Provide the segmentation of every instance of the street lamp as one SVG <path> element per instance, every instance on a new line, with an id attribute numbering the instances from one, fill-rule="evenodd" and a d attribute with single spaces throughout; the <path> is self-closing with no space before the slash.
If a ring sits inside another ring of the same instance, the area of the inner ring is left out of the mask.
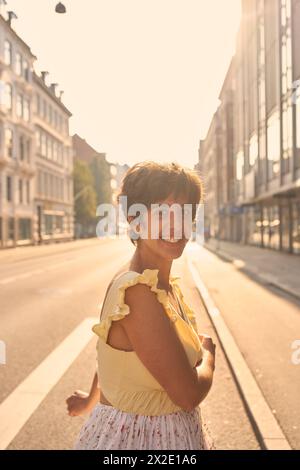
<path id="1" fill-rule="evenodd" d="M 55 12 L 61 14 L 67 13 L 66 12 L 66 8 L 64 4 L 60 2 L 56 5 L 55 10 Z"/>

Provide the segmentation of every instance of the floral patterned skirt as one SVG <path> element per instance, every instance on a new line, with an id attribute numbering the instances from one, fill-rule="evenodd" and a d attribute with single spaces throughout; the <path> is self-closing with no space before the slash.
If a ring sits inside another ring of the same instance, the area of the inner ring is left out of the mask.
<path id="1" fill-rule="evenodd" d="M 203 425 L 199 406 L 191 411 L 187 411 L 181 410 L 177 412 L 158 416 L 148 416 L 129 413 L 119 410 L 109 405 L 98 403 L 94 408 L 86 421 L 82 427 L 74 447 L 75 450 L 192 450 L 210 450 L 215 448 L 209 434 L 208 429 Z"/>

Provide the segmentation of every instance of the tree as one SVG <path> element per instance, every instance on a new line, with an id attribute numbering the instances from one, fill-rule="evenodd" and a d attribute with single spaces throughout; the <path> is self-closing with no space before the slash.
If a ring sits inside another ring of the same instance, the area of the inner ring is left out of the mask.
<path id="1" fill-rule="evenodd" d="M 94 179 L 90 169 L 88 165 L 84 162 L 79 160 L 75 160 L 74 165 L 74 190 L 75 212 L 75 217 L 76 223 L 84 225 L 88 225 L 94 221 L 96 217 L 96 193 L 94 187 Z"/>
<path id="2" fill-rule="evenodd" d="M 94 188 L 96 193 L 97 201 L 97 205 L 104 203 L 111 203 L 112 194 L 110 180 L 111 182 L 110 171 L 110 167 L 105 158 L 99 156 L 95 156 L 92 161 L 90 165 L 90 169 L 94 179 Z"/>

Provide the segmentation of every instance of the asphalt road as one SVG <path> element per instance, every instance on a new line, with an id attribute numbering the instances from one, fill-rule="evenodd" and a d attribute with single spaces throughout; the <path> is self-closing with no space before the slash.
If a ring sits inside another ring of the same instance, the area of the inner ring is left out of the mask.
<path id="1" fill-rule="evenodd" d="M 76 327 L 80 327 L 86 318 L 99 316 L 99 305 L 103 299 L 107 285 L 120 266 L 128 260 L 133 252 L 133 247 L 128 240 L 100 240 L 94 239 L 40 247 L 24 247 L 0 252 L 0 340 L 5 341 L 7 350 L 7 360 L 5 365 L 0 365 L 0 409 L 16 392 L 19 385 L 28 380 L 37 369 L 55 351 L 59 350 L 65 339 L 72 335 Z M 24 425 L 19 430 L 16 424 L 15 434 L 9 445 L 8 449 L 70 449 L 85 418 L 71 418 L 66 414 L 65 398 L 76 389 L 88 390 L 95 370 L 95 352 L 96 338 L 91 336 L 86 346 L 75 351 L 75 360 L 68 366 L 54 386 L 50 386 L 38 407 L 33 409 Z M 229 368 L 217 338 L 217 364 L 213 386 L 209 395 L 202 405 L 203 416 L 218 449 L 259 449 L 258 444 Z M 185 297 L 195 310 L 200 331 L 214 336 L 214 332 L 192 280 L 184 256 L 174 263 L 173 273 L 181 277 L 181 284 Z M 50 369 L 47 373 L 54 375 Z"/>

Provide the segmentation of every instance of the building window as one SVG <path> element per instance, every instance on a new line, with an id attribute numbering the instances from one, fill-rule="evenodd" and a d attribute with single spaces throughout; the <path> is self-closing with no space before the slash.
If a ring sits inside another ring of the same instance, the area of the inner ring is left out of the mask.
<path id="1" fill-rule="evenodd" d="M 62 148 L 62 165 L 66 167 L 68 167 L 68 148 L 64 146 Z"/>
<path id="2" fill-rule="evenodd" d="M 19 203 L 22 204 L 23 202 L 23 182 L 20 178 L 19 183 Z"/>
<path id="3" fill-rule="evenodd" d="M 23 76 L 26 81 L 29 81 L 29 65 L 27 61 L 25 60 L 23 60 L 23 65 L 22 63 L 23 69 Z"/>
<path id="4" fill-rule="evenodd" d="M 261 210 L 259 205 L 255 205 L 257 206 L 251 207 L 249 208 L 247 213 L 247 221 L 248 239 L 248 243 L 252 245 L 259 246 L 261 246 L 261 223 L 262 225 L 261 218 Z"/>
<path id="5" fill-rule="evenodd" d="M 270 246 L 271 248 L 279 250 L 280 246 L 280 222 L 279 207 L 277 206 L 274 206 L 270 207 L 270 225 Z"/>
<path id="6" fill-rule="evenodd" d="M 62 165 L 66 167 L 68 167 L 68 160 L 69 150 L 67 146 L 66 148 L 63 144 L 62 147 Z"/>
<path id="7" fill-rule="evenodd" d="M 40 195 L 42 194 L 41 187 L 42 189 L 42 172 L 40 171 L 38 171 L 37 186 L 37 194 Z"/>
<path id="8" fill-rule="evenodd" d="M 22 117 L 23 115 L 23 99 L 22 95 L 18 94 L 17 97 L 16 109 L 16 113 L 18 117 Z"/>
<path id="9" fill-rule="evenodd" d="M 8 83 L 6 84 L 5 85 L 5 94 L 4 99 L 5 105 L 8 110 L 12 110 L 12 85 Z"/>
<path id="10" fill-rule="evenodd" d="M 50 137 L 47 137 L 47 158 L 51 160 L 52 160 L 53 156 L 52 147 L 52 141 Z"/>
<path id="11" fill-rule="evenodd" d="M 58 158 L 57 160 L 59 164 L 62 164 L 62 158 L 63 158 L 62 156 L 63 148 L 61 143 L 59 143 L 58 146 Z"/>
<path id="12" fill-rule="evenodd" d="M 29 122 L 30 118 L 30 106 L 29 101 L 28 99 L 24 99 L 23 102 L 23 117 L 25 121 L 25 122 Z"/>
<path id="13" fill-rule="evenodd" d="M 31 219 L 25 218 L 20 218 L 19 221 L 19 239 L 22 240 L 29 240 L 31 237 Z"/>
<path id="14" fill-rule="evenodd" d="M 7 40 L 5 40 L 4 47 L 4 60 L 6 65 L 11 65 L 12 61 L 12 48 L 11 43 Z"/>
<path id="15" fill-rule="evenodd" d="M 252 136 L 250 140 L 249 151 L 249 164 L 251 167 L 254 166 L 258 156 L 258 141 L 257 136 L 256 134 Z"/>
<path id="16" fill-rule="evenodd" d="M 54 127 L 57 128 L 58 118 L 57 111 L 54 111 Z"/>
<path id="17" fill-rule="evenodd" d="M 46 100 L 43 100 L 43 117 L 46 121 L 47 117 L 47 110 L 48 108 Z"/>
<path id="18" fill-rule="evenodd" d="M 282 168 L 284 174 L 290 171 L 290 162 L 292 154 L 293 148 L 293 110 L 289 102 L 283 102 L 282 109 L 282 154 L 283 158 L 282 163 Z"/>
<path id="19" fill-rule="evenodd" d="M 50 125 L 52 125 L 53 117 L 53 111 L 52 106 L 49 106 L 49 121 Z"/>
<path id="20" fill-rule="evenodd" d="M 50 194 L 49 181 L 49 174 L 47 173 L 44 174 L 45 186 L 45 196 L 48 198 Z"/>
<path id="21" fill-rule="evenodd" d="M 300 202 L 298 201 L 294 201 L 292 207 L 292 221 L 293 225 L 292 230 L 292 240 L 293 252 L 297 254 L 300 254 Z"/>
<path id="22" fill-rule="evenodd" d="M 280 210 L 281 232 L 281 247 L 283 251 L 290 251 L 290 212 L 289 201 L 285 201 L 283 200 L 281 204 Z"/>
<path id="23" fill-rule="evenodd" d="M 48 235 L 52 235 L 53 233 L 53 216 L 48 214 L 44 214 L 45 228 L 45 234 Z"/>
<path id="24" fill-rule="evenodd" d="M 281 123 L 282 127 L 282 172 L 285 174 L 291 170 L 290 166 L 293 149 L 293 111 L 290 102 L 290 95 L 292 88 L 292 49 L 291 26 L 291 0 L 281 0 L 280 4 L 281 8 L 281 79 L 282 119 Z"/>
<path id="25" fill-rule="evenodd" d="M 268 173 L 268 179 L 272 179 L 279 174 L 280 166 L 280 124 L 279 115 L 277 111 L 267 120 L 267 139 Z"/>
<path id="26" fill-rule="evenodd" d="M 41 99 L 39 94 L 36 94 L 36 112 L 39 117 L 41 113 Z"/>
<path id="27" fill-rule="evenodd" d="M 6 128 L 5 131 L 5 143 L 6 153 L 9 157 L 13 157 L 13 132 L 10 128 Z"/>
<path id="28" fill-rule="evenodd" d="M 263 209 L 262 225 L 263 235 L 263 246 L 265 247 L 269 247 L 270 245 L 270 240 L 269 215 L 269 207 L 264 206 Z"/>
<path id="29" fill-rule="evenodd" d="M 297 94 L 296 99 L 296 145 L 297 149 L 300 149 L 300 84 L 297 88 L 296 93 Z M 299 165 L 300 167 L 300 163 L 299 161 Z"/>
<path id="30" fill-rule="evenodd" d="M 8 240 L 14 240 L 15 226 L 15 222 L 14 218 L 10 217 L 8 220 Z"/>
<path id="31" fill-rule="evenodd" d="M 53 180 L 53 194 L 55 199 L 58 199 L 57 192 L 57 177 L 54 177 Z"/>
<path id="32" fill-rule="evenodd" d="M 26 184 L 26 199 L 28 205 L 30 202 L 30 181 L 27 181 Z"/>
<path id="33" fill-rule="evenodd" d="M 31 158 L 31 141 L 32 140 L 28 139 L 26 141 L 26 158 L 27 162 L 30 162 Z"/>
<path id="34" fill-rule="evenodd" d="M 55 176 L 51 174 L 49 176 L 50 195 L 51 198 L 55 198 L 54 187 Z"/>
<path id="35" fill-rule="evenodd" d="M 64 201 L 64 180 L 62 179 L 60 179 L 61 187 L 61 200 Z"/>
<path id="36" fill-rule="evenodd" d="M 16 53 L 16 74 L 20 76 L 21 76 L 23 71 L 22 66 L 22 57 L 20 53 Z"/>
<path id="37" fill-rule="evenodd" d="M 63 216 L 56 216 L 55 219 L 55 233 L 59 234 L 62 233 L 63 233 Z"/>
<path id="38" fill-rule="evenodd" d="M 6 198 L 8 202 L 11 202 L 12 200 L 12 178 L 11 176 L 7 176 L 6 181 Z"/>
<path id="39" fill-rule="evenodd" d="M 41 134 L 40 130 L 37 129 L 35 133 L 36 139 L 36 147 L 39 153 L 41 150 Z"/>
<path id="40" fill-rule="evenodd" d="M 241 181 L 243 177 L 244 160 L 244 156 L 243 151 L 241 151 L 237 154 L 236 165 L 236 179 L 239 181 Z"/>
<path id="41" fill-rule="evenodd" d="M 46 157 L 47 150 L 46 145 L 46 136 L 42 131 L 41 138 L 41 152 L 42 156 Z"/>
<path id="42" fill-rule="evenodd" d="M 19 141 L 19 158 L 21 161 L 25 160 L 25 152 L 24 137 L 22 136 L 20 136 Z"/>
<path id="43" fill-rule="evenodd" d="M 53 159 L 56 163 L 58 156 L 58 145 L 56 141 L 54 141 L 53 144 Z"/>

